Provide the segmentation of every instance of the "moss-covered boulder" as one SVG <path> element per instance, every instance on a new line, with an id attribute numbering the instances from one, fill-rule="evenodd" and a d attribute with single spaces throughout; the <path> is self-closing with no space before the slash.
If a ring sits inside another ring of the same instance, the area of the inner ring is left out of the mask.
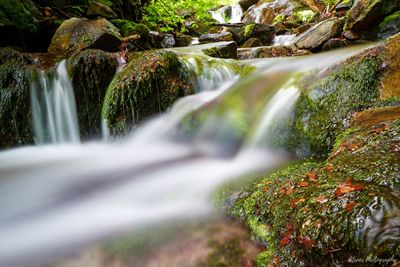
<path id="1" fill-rule="evenodd" d="M 348 14 L 346 22 L 345 29 L 346 30 L 361 34 L 370 31 L 372 26 L 378 23 L 387 15 L 388 15 L 394 11 L 400 9 L 400 2 L 396 0 L 359 0 L 354 3 Z"/>
<path id="2" fill-rule="evenodd" d="M 333 145 L 337 135 L 347 128 L 351 117 L 354 113 L 373 106 L 379 106 L 384 99 L 400 99 L 399 87 L 400 83 L 399 60 L 397 56 L 400 51 L 400 35 L 396 35 L 381 45 L 371 48 L 323 72 L 307 74 L 299 83 L 301 90 L 301 95 L 296 105 L 295 122 L 291 129 L 295 129 L 294 134 L 287 140 L 278 140 L 277 142 L 283 142 L 285 147 L 294 148 L 301 154 L 309 154 L 322 156 L 326 154 Z"/>
<path id="3" fill-rule="evenodd" d="M 138 34 L 143 38 L 147 38 L 149 34 L 150 31 L 148 27 L 143 24 L 137 23 L 131 21 L 120 19 L 116 19 L 111 22 L 119 29 L 122 36 L 125 37 L 133 35 Z"/>
<path id="4" fill-rule="evenodd" d="M 117 65 L 116 58 L 111 54 L 100 50 L 89 49 L 73 54 L 68 61 L 68 67 L 74 90 L 76 101 L 81 138 L 86 139 L 101 136 L 101 112 L 105 94 L 108 87 L 115 74 Z"/>
<path id="5" fill-rule="evenodd" d="M 216 42 L 227 41 L 231 41 L 233 40 L 233 36 L 232 33 L 228 32 L 222 32 L 220 33 L 208 34 L 204 34 L 199 37 L 199 42 L 201 43 Z"/>
<path id="6" fill-rule="evenodd" d="M 31 71 L 28 64 L 32 64 L 32 60 L 9 48 L 2 48 L 0 51 L 0 125 L 0 148 L 6 148 L 31 143 L 33 142 L 30 105 L 30 80 Z"/>
<path id="7" fill-rule="evenodd" d="M 193 93 L 192 83 L 189 76 L 186 68 L 179 60 L 176 54 L 166 51 L 151 51 L 133 54 L 130 59 L 130 63 L 119 73 L 115 77 L 108 88 L 103 106 L 102 114 L 113 135 L 118 135 L 127 133 L 138 121 L 149 116 L 165 111 L 180 97 Z"/>
<path id="8" fill-rule="evenodd" d="M 96 1 L 90 1 L 88 9 L 86 13 L 89 16 L 99 16 L 111 19 L 117 17 L 117 14 L 113 11 L 111 7 L 103 3 Z"/>
<path id="9" fill-rule="evenodd" d="M 35 4 L 30 0 L 2 0 L 0 3 L 0 28 L 7 27 L 11 27 L 26 31 L 33 32 L 37 31 L 37 23 L 40 18 L 41 14 L 39 10 Z M 2 39 L 6 37 L 4 35 Z"/>
<path id="10" fill-rule="evenodd" d="M 68 55 L 74 52 L 89 48 L 99 49 L 107 51 L 118 51 L 121 41 L 120 33 L 116 27 L 104 18 L 95 20 L 91 20 L 76 18 L 72 18 L 63 22 L 56 32 L 52 39 L 51 43 L 48 49 L 49 53 Z"/>
<path id="11" fill-rule="evenodd" d="M 327 161 L 307 161 L 294 164 L 259 180 L 237 198 L 230 211 L 235 216 L 245 221 L 257 237 L 266 243 L 267 249 L 255 259 L 259 266 L 338 266 L 347 266 L 361 260 L 361 266 L 374 266 L 374 259 L 386 260 L 382 266 L 391 266 L 400 255 L 400 243 L 399 239 L 400 201 L 398 190 L 400 186 L 400 107 L 387 107 L 366 111 L 355 116 L 349 129 L 342 133 Z"/>
<path id="12" fill-rule="evenodd" d="M 237 57 L 237 47 L 238 49 L 236 42 L 231 41 L 233 42 L 226 42 L 226 43 L 202 50 L 203 53 L 209 56 L 218 58 L 222 58 L 229 59 L 227 58 L 236 59 Z"/>
<path id="13" fill-rule="evenodd" d="M 379 31 L 378 36 L 380 39 L 384 39 L 389 37 L 400 32 L 400 10 L 399 10 L 388 16 L 379 24 Z"/>
<path id="14" fill-rule="evenodd" d="M 275 36 L 275 30 L 273 26 L 255 23 L 251 23 L 241 27 L 230 27 L 229 30 L 233 35 L 233 39 L 239 44 L 237 45 L 243 45 L 248 39 L 253 38 L 257 38 L 260 40 L 263 45 L 270 45 L 272 42 Z"/>

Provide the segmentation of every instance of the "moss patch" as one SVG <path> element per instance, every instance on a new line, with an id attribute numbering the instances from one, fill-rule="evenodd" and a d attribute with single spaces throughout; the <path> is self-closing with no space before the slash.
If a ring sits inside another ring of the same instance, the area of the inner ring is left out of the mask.
<path id="1" fill-rule="evenodd" d="M 120 30 L 121 35 L 124 37 L 132 35 L 138 34 L 143 38 L 147 38 L 149 34 L 150 31 L 148 27 L 143 24 L 137 23 L 131 21 L 119 19 L 116 19 L 111 22 Z"/>

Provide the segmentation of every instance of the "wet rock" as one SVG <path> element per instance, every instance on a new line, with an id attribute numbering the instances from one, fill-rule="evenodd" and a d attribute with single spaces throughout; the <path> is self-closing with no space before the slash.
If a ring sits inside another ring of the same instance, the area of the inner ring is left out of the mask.
<path id="1" fill-rule="evenodd" d="M 176 42 L 176 46 L 179 47 L 183 47 L 191 45 L 192 41 L 193 38 L 191 36 L 179 33 L 177 33 L 175 37 Z"/>
<path id="2" fill-rule="evenodd" d="M 300 3 L 307 7 L 315 12 L 322 12 L 325 7 L 325 5 L 322 1 L 314 0 L 299 0 Z"/>
<path id="3" fill-rule="evenodd" d="M 385 39 L 391 36 L 400 32 L 400 11 L 396 11 L 396 12 L 386 17 L 379 25 L 379 30 L 378 37 L 381 39 Z"/>
<path id="4" fill-rule="evenodd" d="M 201 43 L 216 42 L 227 41 L 231 41 L 233 40 L 233 36 L 232 33 L 228 32 L 221 32 L 223 33 L 209 34 L 204 34 L 199 37 L 199 42 Z"/>
<path id="5" fill-rule="evenodd" d="M 149 51 L 131 54 L 129 64 L 120 72 L 115 77 L 107 89 L 102 111 L 102 115 L 110 129 L 111 135 L 124 135 L 139 121 L 147 117 L 157 114 L 166 110 L 180 97 L 193 93 L 192 84 L 186 67 L 182 64 L 174 53 L 161 50 L 159 51 Z"/>
<path id="6" fill-rule="evenodd" d="M 299 37 L 295 43 L 298 48 L 302 49 L 315 50 L 319 48 L 325 42 L 334 37 L 340 33 L 345 19 L 339 18 L 332 18 L 321 22 L 316 25 L 312 27 L 301 35 Z"/>
<path id="7" fill-rule="evenodd" d="M 229 28 L 229 31 L 233 34 L 233 38 L 239 45 L 243 45 L 248 39 L 253 38 L 257 38 L 261 41 L 263 45 L 270 45 L 273 40 L 275 36 L 275 31 L 273 26 L 260 24 L 256 24 L 252 23 L 242 27 L 233 27 Z"/>
<path id="8" fill-rule="evenodd" d="M 30 84 L 31 76 L 35 72 L 28 66 L 34 62 L 31 59 L 10 48 L 0 48 L 0 120 L 1 124 L 0 131 L 0 147 L 1 149 L 33 143 L 31 119 L 30 90 Z"/>
<path id="9" fill-rule="evenodd" d="M 350 9 L 353 5 L 354 4 L 354 0 L 345 0 L 341 2 L 335 7 L 336 12 L 337 11 L 338 12 Z"/>
<path id="10" fill-rule="evenodd" d="M 349 46 L 355 44 L 355 42 L 349 40 L 338 38 L 333 38 L 324 43 L 324 44 L 321 49 L 321 51 L 326 51 L 341 48 Z"/>
<path id="11" fill-rule="evenodd" d="M 247 48 L 263 46 L 263 44 L 260 40 L 259 38 L 251 38 L 247 40 L 241 47 L 243 48 Z"/>
<path id="12" fill-rule="evenodd" d="M 77 108 L 81 137 L 83 139 L 91 139 L 99 137 L 101 134 L 101 115 L 102 105 L 107 88 L 114 76 L 116 71 L 117 63 L 116 58 L 111 54 L 100 50 L 89 49 L 73 54 L 68 61 L 68 68 L 73 85 Z"/>
<path id="13" fill-rule="evenodd" d="M 309 55 L 312 53 L 307 50 L 301 50 L 296 48 L 296 47 L 288 45 L 284 45 L 280 46 L 277 46 L 261 47 L 258 54 L 257 58 L 261 58 L 280 57 L 301 56 L 305 55 Z"/>
<path id="14" fill-rule="evenodd" d="M 223 44 L 209 48 L 202 50 L 203 53 L 209 56 L 219 58 L 225 58 L 225 59 L 229 58 L 236 59 L 237 57 L 237 47 L 238 49 L 236 42 L 232 41 L 233 42 L 228 42 L 225 44 Z"/>
<path id="15" fill-rule="evenodd" d="M 100 2 L 95 1 L 91 1 L 90 3 L 86 14 L 89 16 L 100 16 L 106 18 L 112 19 L 117 17 L 117 14 L 108 6 Z"/>
<path id="16" fill-rule="evenodd" d="M 271 264 L 279 260 L 280 264 L 290 266 L 321 266 L 346 265 L 353 259 L 364 259 L 368 256 L 372 258 L 390 259 L 393 255 L 398 255 L 400 243 L 397 237 L 400 231 L 396 226 L 400 221 L 399 197 L 396 192 L 400 184 L 399 174 L 400 170 L 400 144 L 398 138 L 400 131 L 400 119 L 399 106 L 361 112 L 353 122 L 355 126 L 345 131 L 336 141 L 335 147 L 327 160 L 317 161 L 307 161 L 294 164 L 259 180 L 242 193 L 232 208 L 231 213 L 245 221 L 257 237 L 268 244 L 267 250 L 255 259 L 260 266 Z"/>
<path id="17" fill-rule="evenodd" d="M 255 47 L 257 48 L 239 48 L 238 51 L 238 59 L 240 60 L 253 59 L 258 58 L 259 50 L 260 52 L 260 47 Z"/>
<path id="18" fill-rule="evenodd" d="M 362 33 L 370 30 L 372 25 L 378 22 L 382 19 L 387 15 L 400 8 L 400 2 L 396 0 L 376 0 L 372 1 L 368 0 L 357 0 L 354 4 L 350 10 L 347 19 L 345 27 L 345 31 L 352 31 L 358 33 Z"/>
<path id="19" fill-rule="evenodd" d="M 241 7 L 243 11 L 245 11 L 250 7 L 255 4 L 259 2 L 259 0 L 240 0 L 239 3 L 239 4 Z"/>
<path id="20" fill-rule="evenodd" d="M 379 88 L 380 94 L 380 99 L 400 99 L 400 60 L 399 56 L 400 52 L 400 34 L 398 34 L 386 40 L 384 44 L 375 51 L 371 52 L 378 52 L 383 60 L 381 68 L 382 68 L 382 75 L 381 73 L 382 80 Z"/>
<path id="21" fill-rule="evenodd" d="M 96 20 L 89 20 L 76 18 L 72 18 L 63 22 L 56 32 L 48 49 L 49 52 L 55 54 L 70 54 L 74 52 L 88 48 L 93 48 L 108 51 L 118 51 L 121 43 L 121 35 L 116 27 L 104 18 Z"/>
<path id="22" fill-rule="evenodd" d="M 162 48 L 170 48 L 175 46 L 176 42 L 174 36 L 172 34 L 166 33 L 164 36 L 164 37 L 160 44 Z"/>
<path id="23" fill-rule="evenodd" d="M 283 19 L 286 15 L 290 13 L 293 7 L 292 2 L 284 0 L 276 0 L 272 1 L 268 0 L 262 0 L 257 3 L 249 8 L 245 13 L 243 17 L 242 22 L 246 24 L 253 23 L 269 24 L 273 24 L 278 23 L 279 19 Z"/>
<path id="24" fill-rule="evenodd" d="M 131 21 L 119 19 L 114 19 L 116 20 L 112 20 L 113 25 L 117 27 L 123 37 L 139 34 L 142 38 L 147 38 L 149 34 L 150 31 L 148 27 L 143 24 L 137 23 Z"/>

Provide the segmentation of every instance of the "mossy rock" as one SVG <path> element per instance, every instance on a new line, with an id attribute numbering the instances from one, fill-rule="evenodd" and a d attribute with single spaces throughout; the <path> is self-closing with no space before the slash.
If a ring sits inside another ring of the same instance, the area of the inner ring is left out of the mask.
<path id="1" fill-rule="evenodd" d="M 115 57 L 111 54 L 100 50 L 89 49 L 73 54 L 68 61 L 68 67 L 74 90 L 76 101 L 81 138 L 87 139 L 101 136 L 101 113 L 102 105 L 106 91 L 115 74 L 117 62 Z"/>
<path id="2" fill-rule="evenodd" d="M 379 106 L 383 99 L 400 99 L 400 75 L 399 68 L 400 63 L 397 56 L 400 51 L 399 39 L 400 35 L 396 35 L 382 44 L 367 50 L 323 72 L 304 75 L 297 84 L 301 91 L 300 97 L 296 105 L 294 125 L 288 127 L 293 130 L 293 134 L 286 139 L 276 137 L 275 143 L 303 155 L 326 156 L 328 152 L 333 146 L 336 136 L 348 127 L 351 116 L 356 112 L 375 106 Z"/>
<path id="3" fill-rule="evenodd" d="M 398 259 L 400 255 L 400 247 L 398 223 L 400 219 L 400 199 L 398 193 L 400 185 L 400 107 L 388 107 L 369 110 L 356 115 L 351 123 L 352 127 L 342 133 L 336 141 L 335 147 L 327 161 L 305 161 L 293 164 L 256 182 L 240 195 L 231 208 L 230 213 L 246 222 L 257 237 L 266 243 L 267 250 L 255 259 L 259 266 L 269 266 L 274 263 L 291 266 L 345 266 L 358 259 L 363 261 L 360 266 L 374 266 L 373 259 Z M 385 262 L 389 265 L 394 262 Z"/>
<path id="4" fill-rule="evenodd" d="M 32 62 L 30 59 L 9 48 L 0 49 L 0 121 L 1 125 L 0 130 L 0 148 L 8 148 L 20 145 L 33 143 L 31 119 L 30 96 L 30 80 L 31 70 L 29 66 Z"/>
<path id="5" fill-rule="evenodd" d="M 41 13 L 33 2 L 29 0 L 0 0 L 0 27 L 11 26 L 23 31 L 34 32 L 37 30 L 38 19 L 40 19 Z"/>
<path id="6" fill-rule="evenodd" d="M 120 19 L 116 19 L 111 22 L 120 30 L 121 35 L 124 37 L 133 35 L 138 34 L 143 38 L 147 38 L 148 36 L 150 31 L 148 27 L 143 24 L 137 23 L 131 21 Z"/>
<path id="7" fill-rule="evenodd" d="M 385 39 L 391 36 L 400 32 L 400 10 L 399 10 L 388 16 L 379 24 L 379 30 L 378 37 L 381 39 Z"/>
<path id="8" fill-rule="evenodd" d="M 48 50 L 51 54 L 69 55 L 75 52 L 88 48 L 94 48 L 112 52 L 114 51 L 118 51 L 121 43 L 121 37 L 117 28 L 104 18 L 90 21 L 91 20 L 76 18 L 72 18 L 63 22 L 54 35 Z"/>
<path id="9" fill-rule="evenodd" d="M 107 91 L 103 107 L 102 114 L 113 135 L 121 135 L 127 133 L 138 121 L 166 110 L 179 98 L 193 93 L 192 82 L 189 77 L 187 68 L 180 61 L 176 54 L 168 51 L 161 50 L 159 51 L 150 51 L 133 54 L 130 59 L 130 63 L 119 73 L 114 78 Z"/>
<path id="10" fill-rule="evenodd" d="M 225 44 L 219 45 L 209 48 L 202 50 L 202 52 L 206 55 L 213 57 L 220 58 L 229 59 L 227 58 L 236 59 L 237 57 L 237 46 L 236 42 L 228 42 Z"/>

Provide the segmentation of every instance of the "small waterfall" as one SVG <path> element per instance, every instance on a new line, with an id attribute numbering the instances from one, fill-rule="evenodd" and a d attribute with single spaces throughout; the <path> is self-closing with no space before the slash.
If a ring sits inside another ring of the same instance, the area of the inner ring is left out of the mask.
<path id="1" fill-rule="evenodd" d="M 218 9 L 214 11 L 210 11 L 212 17 L 220 23 L 240 23 L 243 15 L 243 11 L 240 5 L 234 5 L 232 6 L 225 6 Z"/>
<path id="2" fill-rule="evenodd" d="M 80 143 L 78 122 L 74 94 L 72 84 L 68 75 L 66 60 L 63 60 L 57 65 L 54 77 L 42 70 L 39 73 L 39 80 L 31 83 L 31 100 L 35 140 L 37 144 L 74 143 Z"/>
<path id="3" fill-rule="evenodd" d="M 286 154 L 270 148 L 268 141 L 275 133 L 269 130 L 274 121 L 289 116 L 299 93 L 289 80 L 299 71 L 325 68 L 354 54 L 359 49 L 351 49 L 299 58 L 247 61 L 248 65 L 257 66 L 258 73 L 229 85 L 229 80 L 212 90 L 204 90 L 198 94 L 181 99 L 169 112 L 138 127 L 130 138 L 119 144 L 107 144 L 99 142 L 29 147 L 10 150 L 0 153 L 0 234 L 0 266 L 20 265 L 34 260 L 45 262 L 49 256 L 78 249 L 94 241 L 103 239 L 132 229 L 137 232 L 146 227 L 163 225 L 169 222 L 184 222 L 189 219 L 210 216 L 214 213 L 212 196 L 218 186 L 237 177 L 257 175 L 270 171 L 290 161 Z M 54 82 L 61 85 L 52 87 L 48 85 L 43 90 L 50 96 L 51 89 L 64 88 L 61 84 L 69 84 L 64 63 L 59 64 Z"/>

